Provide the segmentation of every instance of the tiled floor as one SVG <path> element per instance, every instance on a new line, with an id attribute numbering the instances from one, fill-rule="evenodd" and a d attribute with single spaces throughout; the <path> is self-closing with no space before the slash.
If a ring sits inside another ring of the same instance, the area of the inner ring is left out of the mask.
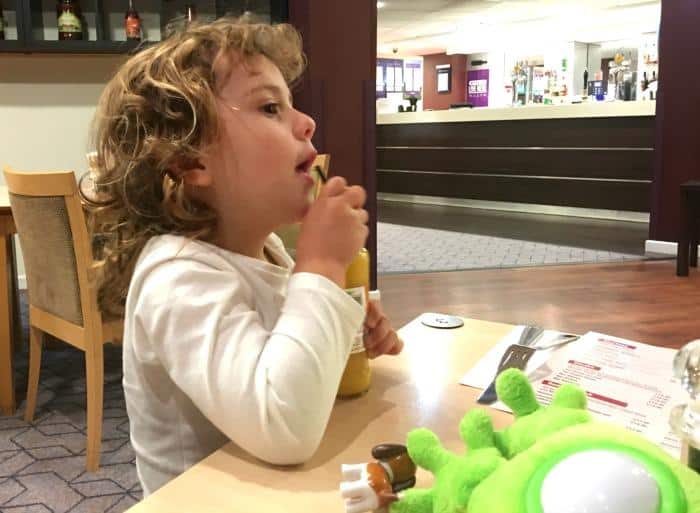
<path id="1" fill-rule="evenodd" d="M 649 229 L 646 223 L 575 218 L 560 216 L 490 211 L 455 207 L 442 207 L 385 202 L 378 202 L 378 273 L 400 273 L 581 263 L 618 262 L 656 257 L 644 254 L 644 244 Z"/>

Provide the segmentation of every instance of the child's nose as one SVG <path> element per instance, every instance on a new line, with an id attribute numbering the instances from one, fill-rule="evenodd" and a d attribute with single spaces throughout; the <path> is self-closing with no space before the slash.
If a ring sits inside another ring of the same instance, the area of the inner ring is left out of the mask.
<path id="1" fill-rule="evenodd" d="M 310 140 L 313 136 L 315 132 L 316 126 L 315 121 L 309 116 L 303 113 L 299 112 L 300 119 L 297 125 L 298 134 L 297 135 L 301 138 Z"/>

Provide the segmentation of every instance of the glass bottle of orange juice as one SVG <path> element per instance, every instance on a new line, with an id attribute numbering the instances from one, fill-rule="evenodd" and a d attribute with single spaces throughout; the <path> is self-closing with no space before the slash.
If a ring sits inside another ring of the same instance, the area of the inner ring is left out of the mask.
<path id="1" fill-rule="evenodd" d="M 371 380 L 371 371 L 368 357 L 364 348 L 363 339 L 364 325 L 355 335 L 350 355 L 341 379 L 337 396 L 343 398 L 357 396 L 366 392 L 369 388 Z M 363 248 L 351 263 L 346 272 L 345 285 L 346 291 L 366 309 L 369 298 L 370 272 L 369 252 Z"/>

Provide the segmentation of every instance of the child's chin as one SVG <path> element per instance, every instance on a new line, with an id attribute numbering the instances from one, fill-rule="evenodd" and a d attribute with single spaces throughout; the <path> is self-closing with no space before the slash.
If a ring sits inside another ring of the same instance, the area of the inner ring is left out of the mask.
<path id="1" fill-rule="evenodd" d="M 296 223 L 301 222 L 309 211 L 310 205 L 307 205 L 301 209 L 296 218 L 294 221 Z"/>
<path id="2" fill-rule="evenodd" d="M 313 202 L 309 200 L 301 207 L 297 215 L 298 219 L 294 222 L 301 222 L 308 212 Z"/>

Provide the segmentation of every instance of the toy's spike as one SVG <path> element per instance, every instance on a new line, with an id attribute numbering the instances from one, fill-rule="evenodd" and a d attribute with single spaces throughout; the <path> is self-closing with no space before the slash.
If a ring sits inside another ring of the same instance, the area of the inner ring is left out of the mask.
<path id="1" fill-rule="evenodd" d="M 418 428 L 408 433 L 407 440 L 408 451 L 410 457 L 417 465 L 430 471 L 434 474 L 448 463 L 452 455 L 442 447 L 441 443 L 437 436 L 429 430 L 424 428 Z"/>
<path id="2" fill-rule="evenodd" d="M 494 430 L 492 420 L 484 410 L 478 409 L 472 409 L 463 417 L 460 423 L 460 434 L 463 441 L 470 451 L 483 448 L 495 447 Z"/>
<path id="3" fill-rule="evenodd" d="M 496 389 L 498 398 L 509 407 L 512 409 L 515 416 L 519 417 L 531 414 L 541 407 L 536 398 L 533 389 L 524 373 L 518 369 L 512 368 L 504 371 L 499 375 L 496 381 Z"/>
<path id="4" fill-rule="evenodd" d="M 565 383 L 558 388 L 554 394 L 552 404 L 559 407 L 570 408 L 574 409 L 587 410 L 587 398 L 585 392 L 578 387 L 570 383 Z"/>

